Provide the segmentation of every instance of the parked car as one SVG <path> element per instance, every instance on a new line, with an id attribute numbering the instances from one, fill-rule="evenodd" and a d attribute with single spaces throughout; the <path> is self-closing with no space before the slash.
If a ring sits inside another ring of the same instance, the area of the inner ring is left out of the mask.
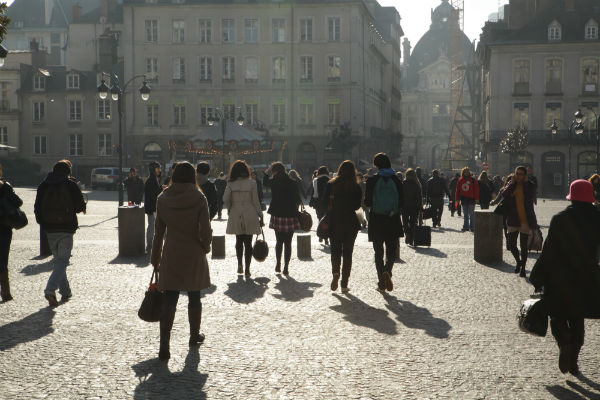
<path id="1" fill-rule="evenodd" d="M 98 168 L 94 168 L 91 172 L 91 187 L 93 191 L 101 187 L 112 190 L 118 190 L 119 176 L 119 167 L 100 167 Z M 123 168 L 123 171 L 128 171 L 130 168 Z"/>

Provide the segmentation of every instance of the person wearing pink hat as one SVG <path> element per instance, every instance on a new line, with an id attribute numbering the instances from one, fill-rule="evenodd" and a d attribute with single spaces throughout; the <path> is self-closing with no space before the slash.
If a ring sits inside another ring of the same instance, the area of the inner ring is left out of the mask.
<path id="1" fill-rule="evenodd" d="M 598 250 L 600 246 L 600 213 L 594 206 L 593 186 L 590 182 L 580 179 L 571 183 L 569 195 L 565 198 L 571 201 L 571 205 L 553 217 L 541 255 L 534 266 L 530 275 L 530 281 L 538 292 L 543 290 L 542 301 L 550 317 L 551 330 L 559 348 L 559 368 L 562 373 L 579 374 L 578 357 L 584 341 L 584 318 L 600 319 L 600 271 Z"/>

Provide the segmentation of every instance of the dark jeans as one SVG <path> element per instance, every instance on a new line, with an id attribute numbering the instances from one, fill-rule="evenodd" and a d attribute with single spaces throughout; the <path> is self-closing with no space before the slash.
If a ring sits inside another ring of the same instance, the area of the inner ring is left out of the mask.
<path id="1" fill-rule="evenodd" d="M 517 236 L 519 236 L 519 231 L 515 232 L 507 233 L 508 250 L 510 250 L 514 257 L 518 264 L 519 263 L 526 264 L 528 253 L 528 241 L 529 235 L 521 233 L 520 236 L 520 241 L 521 253 L 519 258 L 519 252 L 517 246 Z"/>
<path id="2" fill-rule="evenodd" d="M 399 244 L 397 238 L 387 238 L 383 240 L 373 240 L 373 246 L 375 253 L 375 263 L 379 280 L 381 282 L 383 272 L 387 272 L 392 276 L 392 269 L 396 258 L 397 248 Z M 385 245 L 385 253 L 386 259 L 384 263 L 384 243 Z"/>
<path id="3" fill-rule="evenodd" d="M 567 319 L 566 318 L 550 317 L 550 323 L 552 334 L 560 347 L 568 346 L 569 344 L 573 346 L 573 350 L 578 350 L 584 345 L 584 319 L 572 317 Z"/>
<path id="4" fill-rule="evenodd" d="M 408 244 L 413 244 L 413 239 L 414 227 L 416 226 L 418 219 L 419 210 L 416 208 L 404 208 L 402 214 L 402 218 L 405 235 L 405 242 Z"/>
<path id="5" fill-rule="evenodd" d="M 252 235 L 236 235 L 236 244 L 235 246 L 236 250 L 236 254 L 238 262 L 238 265 L 241 265 L 243 256 L 244 256 L 245 266 L 248 267 L 250 266 L 252 257 Z M 244 247 L 245 249 L 245 255 L 244 252 Z"/>
<path id="6" fill-rule="evenodd" d="M 434 212 L 433 219 L 432 221 L 434 225 L 442 223 L 441 222 L 441 218 L 442 218 L 444 202 L 443 197 L 431 197 L 430 200 L 431 207 L 433 208 Z"/>
<path id="7" fill-rule="evenodd" d="M 352 265 L 352 257 L 354 244 L 357 236 L 358 231 L 350 230 L 352 231 L 333 232 L 330 238 L 331 252 L 332 274 L 340 274 L 340 266 L 342 269 L 342 280 L 341 284 L 342 288 L 347 287 Z"/>
<path id="8" fill-rule="evenodd" d="M 167 290 L 165 293 L 165 306 L 170 307 L 176 307 L 177 305 L 180 293 L 179 291 L 171 290 Z M 201 306 L 200 291 L 192 291 L 188 293 L 188 308 L 197 308 Z"/>
<path id="9" fill-rule="evenodd" d="M 2 226 L 0 229 L 0 273 L 8 272 L 8 261 L 12 236 L 12 229 Z"/>
<path id="10" fill-rule="evenodd" d="M 224 203 L 223 202 L 223 196 L 218 196 L 217 201 L 217 215 L 220 220 L 222 217 L 222 211 Z"/>
<path id="11" fill-rule="evenodd" d="M 292 246 L 292 240 L 294 232 L 285 232 L 275 231 L 276 239 L 276 247 L 275 245 L 277 267 L 281 265 L 281 260 L 282 250 L 285 249 L 284 260 L 285 266 L 288 266 L 291 258 Z"/>

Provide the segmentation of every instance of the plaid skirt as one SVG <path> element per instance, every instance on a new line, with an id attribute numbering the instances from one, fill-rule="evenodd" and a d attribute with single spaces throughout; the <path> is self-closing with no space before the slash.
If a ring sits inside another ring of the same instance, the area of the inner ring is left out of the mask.
<path id="1" fill-rule="evenodd" d="M 269 226 L 269 228 L 273 229 L 280 232 L 293 232 L 301 229 L 300 223 L 297 217 L 281 217 L 271 216 Z"/>

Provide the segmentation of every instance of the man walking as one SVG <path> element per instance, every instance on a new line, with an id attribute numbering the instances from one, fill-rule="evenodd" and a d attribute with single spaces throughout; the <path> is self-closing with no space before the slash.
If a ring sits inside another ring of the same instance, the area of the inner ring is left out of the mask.
<path id="1" fill-rule="evenodd" d="M 53 270 L 49 278 L 44 292 L 45 296 L 51 307 L 57 307 L 58 303 L 55 292 L 58 288 L 62 302 L 67 301 L 72 295 L 65 268 L 69 265 L 73 243 L 73 236 L 78 227 L 77 213 L 86 212 L 86 204 L 78 185 L 70 179 L 71 169 L 70 164 L 62 160 L 54 165 L 53 170 L 38 187 L 34 207 L 36 221 L 47 234 L 48 241 L 53 257 Z"/>
<path id="2" fill-rule="evenodd" d="M 225 176 L 223 172 L 221 172 L 216 180 L 214 184 L 215 186 L 217 197 L 217 216 L 218 220 L 222 220 L 223 198 L 224 194 L 227 183 Z"/>
<path id="3" fill-rule="evenodd" d="M 427 188 L 427 199 L 434 211 L 433 218 L 433 227 L 441 227 L 441 220 L 444 204 L 444 194 L 446 194 L 451 201 L 453 201 L 447 188 L 444 180 L 439 175 L 439 171 L 435 168 L 432 172 L 432 177 L 428 181 L 426 186 Z"/>
<path id="4" fill-rule="evenodd" d="M 460 177 L 459 173 L 456 173 L 454 177 L 450 180 L 449 187 L 450 195 L 449 208 L 451 212 L 451 216 L 453 217 L 455 212 L 457 212 L 459 217 L 461 216 L 461 208 L 457 206 L 457 202 L 455 202 L 455 195 L 457 187 L 457 184 Z"/>
<path id="5" fill-rule="evenodd" d="M 135 167 L 130 168 L 129 177 L 124 181 L 124 185 L 127 191 L 127 195 L 128 201 L 132 203 L 137 205 L 141 205 L 144 193 L 144 183 L 142 179 L 138 175 Z"/>
<path id="6" fill-rule="evenodd" d="M 213 221 L 213 219 L 217 213 L 217 192 L 215 186 L 208 178 L 210 171 L 210 166 L 207 162 L 203 161 L 198 164 L 196 169 L 197 171 L 197 179 L 198 185 L 201 189 L 205 196 L 207 200 L 209 209 L 209 220 Z"/>
<path id="7" fill-rule="evenodd" d="M 151 162 L 149 166 L 149 176 L 145 184 L 145 202 L 144 204 L 145 212 L 148 216 L 148 225 L 146 235 L 146 252 L 151 252 L 154 233 L 154 224 L 156 212 L 156 203 L 158 195 L 162 192 L 163 188 L 160 183 L 161 169 L 159 162 Z"/>

